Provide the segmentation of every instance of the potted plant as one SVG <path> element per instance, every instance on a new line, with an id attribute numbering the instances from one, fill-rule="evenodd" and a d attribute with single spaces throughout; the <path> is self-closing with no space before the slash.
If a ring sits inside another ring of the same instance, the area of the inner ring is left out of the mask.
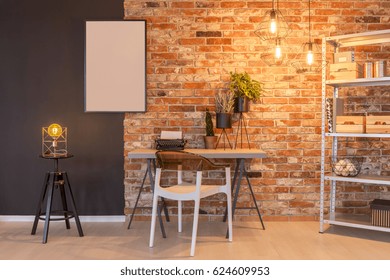
<path id="1" fill-rule="evenodd" d="M 263 83 L 260 82 L 251 78 L 249 74 L 245 72 L 241 73 L 236 73 L 230 72 L 230 91 L 234 93 L 235 98 L 234 111 L 237 112 L 249 112 L 249 101 L 255 101 L 259 99 L 264 90 Z"/>
<path id="2" fill-rule="evenodd" d="M 216 127 L 219 128 L 230 128 L 232 127 L 231 122 L 231 115 L 233 110 L 234 104 L 234 95 L 231 91 L 223 93 L 224 92 L 218 92 L 215 97 L 216 109 Z"/>
<path id="3" fill-rule="evenodd" d="M 205 148 L 208 149 L 214 149 L 216 148 L 217 136 L 215 136 L 214 131 L 213 123 L 212 118 L 210 111 L 206 107 L 205 124 L 206 136 L 204 136 Z"/>

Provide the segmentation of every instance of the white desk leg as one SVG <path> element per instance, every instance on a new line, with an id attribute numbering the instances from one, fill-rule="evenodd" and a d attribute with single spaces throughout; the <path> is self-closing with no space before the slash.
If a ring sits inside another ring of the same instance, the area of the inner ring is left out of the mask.
<path id="1" fill-rule="evenodd" d="M 235 167 L 235 170 L 232 183 L 231 186 L 231 192 L 233 195 L 233 191 L 237 180 L 237 176 L 239 173 L 239 165 L 237 160 L 237 163 Z M 224 218 L 223 217 L 223 222 L 226 222 L 227 216 L 227 209 L 225 209 Z"/>

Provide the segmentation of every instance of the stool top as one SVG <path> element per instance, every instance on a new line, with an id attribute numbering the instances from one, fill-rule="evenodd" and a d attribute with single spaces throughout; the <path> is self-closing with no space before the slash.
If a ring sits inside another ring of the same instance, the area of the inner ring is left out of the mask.
<path id="1" fill-rule="evenodd" d="M 40 158 L 49 159 L 65 159 L 73 157 L 74 155 L 68 153 L 66 154 L 44 154 L 39 155 Z"/>

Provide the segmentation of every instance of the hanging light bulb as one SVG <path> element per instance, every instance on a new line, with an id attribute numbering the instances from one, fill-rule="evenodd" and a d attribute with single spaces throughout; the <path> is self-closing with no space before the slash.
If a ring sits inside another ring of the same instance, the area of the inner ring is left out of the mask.
<path id="1" fill-rule="evenodd" d="M 289 63 L 289 55 L 293 55 L 294 51 L 291 47 L 284 43 L 282 38 L 276 38 L 273 42 L 273 44 L 268 46 L 265 50 L 263 50 L 260 56 L 261 60 L 269 66 L 287 66 Z"/>
<path id="2" fill-rule="evenodd" d="M 277 32 L 277 25 L 276 14 L 275 10 L 272 10 L 270 16 L 270 33 L 272 34 L 276 34 Z"/>
<path id="3" fill-rule="evenodd" d="M 308 65 L 312 65 L 314 61 L 313 48 L 312 50 L 313 45 L 312 47 L 312 42 L 309 42 L 308 46 L 307 59 L 307 63 Z"/>
<path id="4" fill-rule="evenodd" d="M 280 44 L 280 39 L 276 39 L 275 52 L 275 58 L 278 60 L 280 60 L 282 56 L 282 52 Z"/>
<path id="5" fill-rule="evenodd" d="M 311 35 L 311 4 L 310 6 L 311 0 L 308 1 L 309 13 L 308 17 L 309 23 L 309 29 L 308 27 L 309 35 L 308 42 L 304 43 L 299 51 L 297 51 L 294 59 L 291 64 L 296 70 L 296 72 L 301 74 L 303 73 L 307 74 L 314 73 L 319 73 L 323 68 L 323 66 L 320 55 L 321 55 L 321 50 L 319 46 L 316 42 L 312 40 Z"/>

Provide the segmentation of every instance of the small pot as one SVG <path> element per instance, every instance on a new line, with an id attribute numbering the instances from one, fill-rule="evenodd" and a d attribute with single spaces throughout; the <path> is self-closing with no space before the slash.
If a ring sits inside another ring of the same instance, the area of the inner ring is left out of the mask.
<path id="1" fill-rule="evenodd" d="M 214 149 L 216 148 L 217 136 L 204 136 L 205 148 L 208 149 Z"/>
<path id="2" fill-rule="evenodd" d="M 250 101 L 248 97 L 246 96 L 242 97 L 237 97 L 235 98 L 234 107 L 234 111 L 235 113 L 248 112 L 249 110 L 249 101 Z"/>
<path id="3" fill-rule="evenodd" d="M 231 128 L 232 126 L 231 118 L 232 114 L 230 113 L 216 113 L 216 127 L 219 128 Z"/>

